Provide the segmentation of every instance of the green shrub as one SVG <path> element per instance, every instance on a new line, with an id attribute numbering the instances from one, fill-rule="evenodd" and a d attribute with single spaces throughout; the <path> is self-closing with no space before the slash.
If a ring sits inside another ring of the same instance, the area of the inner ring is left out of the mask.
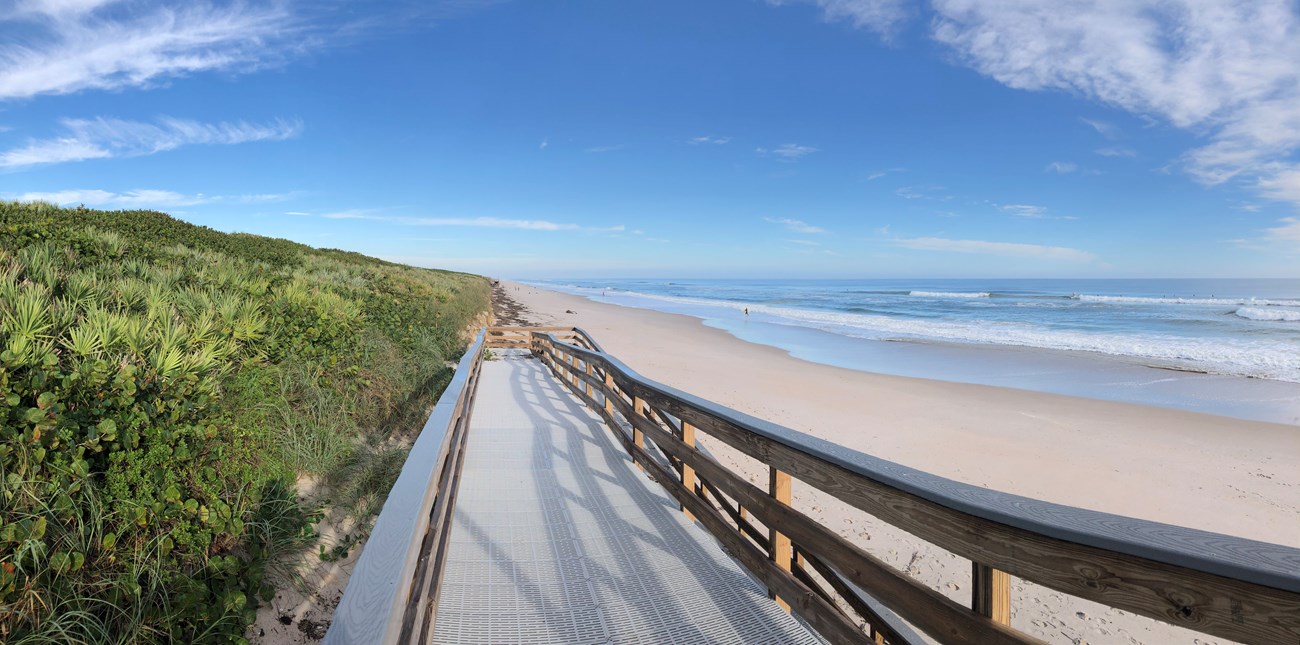
<path id="1" fill-rule="evenodd" d="M 400 467 L 401 451 L 390 438 L 412 433 L 450 376 L 444 364 L 463 351 L 464 331 L 487 306 L 487 281 L 471 275 L 409 268 L 342 251 L 317 250 L 287 241 L 213 231 L 150 211 L 106 212 L 0 201 L 0 642 L 239 642 L 281 554 L 309 546 L 314 512 L 300 507 L 293 483 L 301 473 L 324 474 L 360 520 L 371 517 Z"/>

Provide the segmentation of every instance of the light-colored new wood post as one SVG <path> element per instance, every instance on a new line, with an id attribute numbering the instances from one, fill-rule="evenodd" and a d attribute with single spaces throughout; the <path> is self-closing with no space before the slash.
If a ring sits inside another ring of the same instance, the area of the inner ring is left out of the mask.
<path id="1" fill-rule="evenodd" d="M 593 377 L 593 366 L 589 360 L 585 362 L 585 372 L 588 377 Z M 589 381 L 587 380 L 585 390 L 588 398 L 593 398 L 593 387 Z"/>
<path id="2" fill-rule="evenodd" d="M 633 425 L 633 445 L 639 449 L 644 449 L 644 433 Z M 634 415 L 644 417 L 645 415 L 645 401 L 639 397 L 634 397 Z M 644 471 L 644 466 L 634 460 L 638 468 Z"/>
<path id="3" fill-rule="evenodd" d="M 773 526 L 769 526 L 770 556 L 773 562 L 784 571 L 791 572 L 792 546 L 789 537 L 781 533 Z M 771 466 L 769 472 L 769 493 L 778 503 L 790 505 L 791 499 L 791 479 L 790 475 Z M 789 611 L 789 604 L 783 599 L 776 597 L 777 602 L 784 610 Z"/>
<path id="4" fill-rule="evenodd" d="M 696 474 L 694 468 L 682 461 L 682 484 L 693 494 L 696 488 Z M 681 423 L 682 433 L 682 440 L 689 448 L 694 449 L 696 445 L 695 434 L 695 427 L 683 419 Z M 688 519 L 693 521 L 695 519 L 693 514 L 683 505 L 682 510 Z"/>
<path id="5" fill-rule="evenodd" d="M 615 385 L 611 374 L 607 368 L 605 378 L 604 408 L 606 412 L 612 414 L 614 408 L 613 405 L 614 389 Z"/>
<path id="6" fill-rule="evenodd" d="M 1010 625 L 1010 574 L 976 562 L 972 562 L 972 610 L 1002 625 Z"/>

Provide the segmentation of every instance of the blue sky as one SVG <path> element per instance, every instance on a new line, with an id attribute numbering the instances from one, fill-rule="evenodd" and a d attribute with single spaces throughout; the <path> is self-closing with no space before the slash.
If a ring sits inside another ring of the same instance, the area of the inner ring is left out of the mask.
<path id="1" fill-rule="evenodd" d="M 510 277 L 1202 277 L 1300 277 L 1300 5 L 1293 1 L 1139 0 L 1123 3 L 1010 0 L 762 0 L 293 2 L 82 0 L 10 0 L 0 4 L 0 196 L 109 208 L 154 208 L 214 228 L 270 235 L 412 263 Z"/>

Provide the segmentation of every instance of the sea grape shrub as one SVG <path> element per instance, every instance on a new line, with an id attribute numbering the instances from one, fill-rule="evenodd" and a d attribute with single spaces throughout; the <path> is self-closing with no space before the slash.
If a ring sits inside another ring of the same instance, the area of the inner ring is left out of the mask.
<path id="1" fill-rule="evenodd" d="M 329 463 L 358 468 L 367 445 L 382 444 L 397 431 L 389 422 L 417 415 L 446 382 L 444 362 L 461 350 L 462 331 L 486 305 L 486 281 L 474 276 L 405 268 L 341 251 L 318 251 L 282 240 L 219 233 L 151 212 L 105 212 L 0 201 L 0 642 L 240 642 L 259 599 L 271 595 L 265 574 L 284 549 L 306 546 L 314 513 L 300 504 L 294 482 L 298 472 L 322 469 L 317 445 L 333 445 Z M 392 480 L 357 471 L 358 479 L 385 491 Z"/>

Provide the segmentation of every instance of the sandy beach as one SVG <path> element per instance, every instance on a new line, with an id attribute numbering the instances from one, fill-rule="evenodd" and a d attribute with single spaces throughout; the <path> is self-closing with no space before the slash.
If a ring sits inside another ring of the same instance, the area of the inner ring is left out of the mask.
<path id="1" fill-rule="evenodd" d="M 613 354 L 644 375 L 735 409 L 883 458 L 963 482 L 1059 503 L 1291 546 L 1300 546 L 1300 428 L 1159 408 L 986 386 L 869 373 L 806 362 L 775 348 L 745 342 L 691 317 L 599 303 L 576 296 L 505 282 L 502 290 L 524 308 L 517 316 L 539 325 L 582 326 Z M 1225 642 L 1014 580 L 1012 626 L 1054 643 L 1214 643 Z M 833 498 L 795 483 L 794 504 L 893 565 L 960 602 L 969 602 L 969 562 L 885 525 Z M 767 475 L 749 460 L 706 440 L 718 458 L 759 482 Z"/>

